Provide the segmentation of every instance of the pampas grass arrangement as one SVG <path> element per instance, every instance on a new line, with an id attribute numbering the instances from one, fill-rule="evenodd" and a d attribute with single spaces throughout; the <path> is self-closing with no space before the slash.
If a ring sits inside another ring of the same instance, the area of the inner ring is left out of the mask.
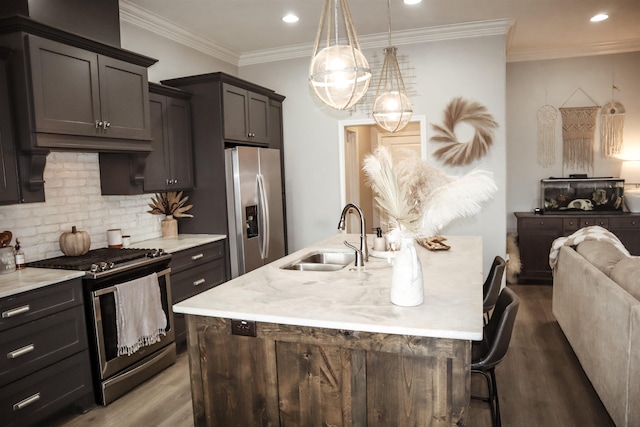
<path id="1" fill-rule="evenodd" d="M 394 164 L 391 154 L 386 148 L 381 146 L 372 154 L 365 156 L 363 170 L 374 193 L 376 201 L 389 217 L 389 228 L 403 230 L 418 237 L 431 237 L 455 219 L 476 215 L 481 209 L 481 204 L 491 199 L 498 189 L 490 172 L 476 169 L 460 177 L 450 176 L 423 160 L 410 155 Z"/>

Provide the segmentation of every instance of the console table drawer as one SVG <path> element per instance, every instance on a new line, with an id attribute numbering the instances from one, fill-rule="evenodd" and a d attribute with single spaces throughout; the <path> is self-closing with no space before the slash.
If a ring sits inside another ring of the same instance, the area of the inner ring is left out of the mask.
<path id="1" fill-rule="evenodd" d="M 563 218 L 544 218 L 544 216 L 539 216 L 534 218 L 523 218 L 520 225 L 523 229 L 532 230 L 546 230 L 544 231 L 562 230 L 563 224 Z"/>
<path id="2" fill-rule="evenodd" d="M 600 226 L 604 228 L 608 228 L 609 226 L 609 218 L 597 217 L 589 217 L 587 218 L 580 218 L 580 228 L 582 228 L 590 226 Z"/>
<path id="3" fill-rule="evenodd" d="M 612 229 L 640 229 L 640 215 L 635 217 L 623 217 L 609 218 L 609 227 Z"/>

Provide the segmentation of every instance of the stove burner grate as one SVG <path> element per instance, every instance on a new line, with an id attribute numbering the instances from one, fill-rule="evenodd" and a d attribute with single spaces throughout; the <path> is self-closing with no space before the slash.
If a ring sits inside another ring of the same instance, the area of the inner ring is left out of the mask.
<path id="1" fill-rule="evenodd" d="M 109 263 L 118 264 L 146 257 L 153 253 L 153 250 L 148 249 L 126 248 L 100 248 L 98 249 L 90 250 L 87 254 L 79 256 L 63 256 L 36 261 L 26 264 L 30 267 L 60 269 L 86 271 L 90 271 L 93 264 L 99 264 L 104 262 Z"/>

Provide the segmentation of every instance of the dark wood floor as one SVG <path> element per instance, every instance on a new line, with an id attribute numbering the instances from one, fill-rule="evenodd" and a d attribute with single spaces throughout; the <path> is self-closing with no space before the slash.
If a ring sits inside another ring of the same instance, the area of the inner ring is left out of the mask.
<path id="1" fill-rule="evenodd" d="M 551 312 L 551 285 L 509 285 L 522 299 L 509 351 L 506 357 L 496 369 L 500 398 L 503 426 L 525 427 L 554 426 L 606 427 L 614 425 L 581 368 L 573 352 Z M 188 372 L 188 361 L 185 352 L 178 355 L 177 363 L 152 379 L 106 407 L 97 407 L 86 414 L 70 416 L 51 424 L 58 427 L 147 426 L 177 427 L 193 425 Z M 473 427 L 491 426 L 489 409 L 483 402 L 472 401 L 466 425 Z M 487 393 L 481 376 L 471 378 L 473 394 Z"/>

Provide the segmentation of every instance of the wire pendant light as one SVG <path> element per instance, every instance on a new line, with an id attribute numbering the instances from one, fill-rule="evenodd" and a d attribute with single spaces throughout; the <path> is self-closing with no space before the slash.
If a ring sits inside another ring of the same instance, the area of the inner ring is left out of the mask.
<path id="1" fill-rule="evenodd" d="M 408 123 L 412 116 L 413 111 L 411 102 L 407 95 L 407 93 L 397 59 L 397 48 L 391 45 L 391 25 L 390 0 L 388 0 L 389 46 L 383 50 L 385 55 L 372 112 L 374 118 L 378 125 L 390 132 L 395 132 L 403 129 Z"/>
<path id="2" fill-rule="evenodd" d="M 340 110 L 346 109 L 358 102 L 367 91 L 371 77 L 371 70 L 367 61 L 360 49 L 348 6 L 347 0 L 325 0 L 316 38 L 314 50 L 309 70 L 309 84 L 320 100 L 330 107 Z M 340 6 L 347 44 L 340 44 L 338 37 L 339 20 L 338 11 L 338 1 Z M 321 45 L 326 47 L 321 49 Z"/>

